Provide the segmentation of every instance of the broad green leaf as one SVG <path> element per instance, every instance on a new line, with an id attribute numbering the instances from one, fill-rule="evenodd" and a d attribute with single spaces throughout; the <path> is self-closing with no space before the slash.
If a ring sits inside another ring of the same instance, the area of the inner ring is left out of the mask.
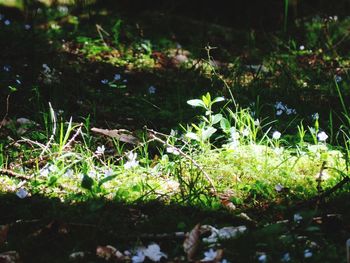
<path id="1" fill-rule="evenodd" d="M 92 187 L 94 183 L 94 180 L 90 177 L 88 175 L 84 175 L 81 183 L 81 187 L 83 188 L 91 191 Z"/>
<path id="2" fill-rule="evenodd" d="M 230 131 L 231 125 L 229 121 L 225 118 L 222 118 L 220 121 L 220 126 L 222 130 L 226 133 L 229 133 Z"/>
<path id="3" fill-rule="evenodd" d="M 223 117 L 222 114 L 216 114 L 212 116 L 212 123 L 213 125 L 219 122 L 220 122 Z"/>
<path id="4" fill-rule="evenodd" d="M 210 137 L 218 130 L 212 127 L 210 127 L 208 128 L 203 130 L 202 133 L 202 140 L 204 141 L 210 138 Z"/>
<path id="5" fill-rule="evenodd" d="M 206 106 L 202 100 L 198 99 L 191 99 L 193 100 L 188 100 L 187 103 L 188 104 L 195 107 L 201 107 L 206 108 Z"/>
<path id="6" fill-rule="evenodd" d="M 212 104 L 226 100 L 222 97 L 217 97 L 213 100 Z"/>
<path id="7" fill-rule="evenodd" d="M 187 132 L 185 136 L 190 139 L 197 140 L 195 141 L 200 141 L 200 139 L 197 134 L 196 134 L 192 132 Z"/>

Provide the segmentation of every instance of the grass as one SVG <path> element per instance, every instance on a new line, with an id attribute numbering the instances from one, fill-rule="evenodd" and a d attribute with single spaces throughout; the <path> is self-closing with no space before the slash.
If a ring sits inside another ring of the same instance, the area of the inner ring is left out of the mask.
<path id="1" fill-rule="evenodd" d="M 72 5 L 66 11 L 48 7 L 34 17 L 30 26 L 9 10 L 1 21 L 0 37 L 9 40 L 2 47 L 0 77 L 3 81 L 1 95 L 4 117 L 0 125 L 0 212 L 0 252 L 15 250 L 25 262 L 65 262 L 69 260 L 85 262 L 105 262 L 108 255 L 115 261 L 129 261 L 153 242 L 159 245 L 170 261 L 183 262 L 204 258 L 203 253 L 214 249 L 217 262 L 287 262 L 346 262 L 344 243 L 349 237 L 348 193 L 349 189 L 348 157 L 349 153 L 348 75 L 347 40 L 342 34 L 349 24 L 349 18 L 305 18 L 288 25 L 289 37 L 278 31 L 265 36 L 260 32 L 235 30 L 222 26 L 188 19 L 189 27 L 181 29 L 176 16 L 163 17 L 156 31 L 153 24 L 160 19 L 156 14 L 146 12 L 137 18 L 96 6 L 94 12 L 75 13 Z M 248 230 L 239 234 L 230 233 L 211 244 L 202 240 L 225 226 L 233 231 L 244 225 Z M 123 260 L 110 251 L 105 245 L 111 245 L 123 253 Z M 242 43 L 231 44 L 230 34 L 243 37 Z M 198 250 L 183 250 L 184 241 L 193 245 Z M 200 45 L 206 40 L 216 41 L 217 47 Z M 208 31 L 195 35 L 203 25 Z M 77 251 L 82 258 L 71 259 Z M 185 238 L 185 232 L 191 232 L 190 237 Z M 151 15 L 155 19 L 147 24 Z"/>

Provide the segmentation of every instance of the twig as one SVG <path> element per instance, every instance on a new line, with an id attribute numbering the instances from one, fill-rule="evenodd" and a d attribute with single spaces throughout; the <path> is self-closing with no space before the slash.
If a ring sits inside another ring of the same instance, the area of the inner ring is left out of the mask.
<path id="1" fill-rule="evenodd" d="M 321 184 L 322 182 L 323 172 L 325 168 L 326 162 L 324 161 L 321 166 L 321 168 L 318 176 L 316 180 L 317 182 L 317 190 L 319 194 L 320 195 L 322 191 Z"/>
<path id="2" fill-rule="evenodd" d="M 107 34 L 105 35 L 109 36 L 109 33 L 104 30 L 100 25 L 96 24 L 96 28 L 99 35 L 105 46 L 108 47 L 108 45 L 105 41 L 103 36 L 102 33 Z"/>
<path id="3" fill-rule="evenodd" d="M 9 102 L 10 94 L 9 94 L 6 99 L 6 112 L 1 122 L 0 123 L 0 129 L 1 129 L 5 122 L 8 115 L 9 107 Z"/>
<path id="4" fill-rule="evenodd" d="M 185 153 L 180 149 L 172 145 L 156 136 L 150 129 L 150 137 L 155 140 L 162 143 L 162 144 L 167 146 L 168 147 L 175 148 L 179 153 L 179 154 L 192 162 L 194 166 L 196 166 L 203 174 L 207 180 L 210 184 L 214 192 L 214 195 L 217 195 L 217 191 L 215 187 L 214 183 L 210 177 L 202 167 L 192 158 Z"/>
<path id="5" fill-rule="evenodd" d="M 29 180 L 33 177 L 30 176 L 27 176 L 23 174 L 17 173 L 7 169 L 1 168 L 0 170 L 0 174 L 3 174 L 10 177 L 14 177 L 22 180 Z"/>
<path id="6" fill-rule="evenodd" d="M 81 128 L 82 130 L 83 123 L 80 123 L 79 126 L 78 130 L 76 132 L 68 142 L 67 144 L 63 146 L 62 150 L 64 150 L 64 149 L 69 147 L 75 140 L 77 136 L 81 133 Z"/>
<path id="7" fill-rule="evenodd" d="M 298 203 L 295 207 L 299 207 L 314 204 L 312 203 L 318 202 L 323 199 L 329 196 L 333 193 L 340 189 L 346 184 L 349 182 L 350 182 L 350 178 L 349 176 L 345 176 L 343 179 L 334 186 L 321 194 L 310 199 L 305 202 Z"/>

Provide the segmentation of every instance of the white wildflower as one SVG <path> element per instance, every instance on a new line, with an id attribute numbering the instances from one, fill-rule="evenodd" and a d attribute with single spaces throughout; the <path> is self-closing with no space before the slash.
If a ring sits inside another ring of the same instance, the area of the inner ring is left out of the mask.
<path id="1" fill-rule="evenodd" d="M 326 141 L 328 137 L 328 135 L 324 132 L 323 131 L 317 134 L 317 136 L 318 140 L 322 142 Z"/>
<path id="2" fill-rule="evenodd" d="M 204 252 L 204 256 L 205 256 L 202 260 L 201 258 L 201 262 L 208 262 L 208 261 L 210 262 L 215 261 L 217 254 L 216 250 L 215 252 L 211 247 L 209 251 Z"/>
<path id="3" fill-rule="evenodd" d="M 121 79 L 121 75 L 119 74 L 115 74 L 114 76 L 114 80 L 116 80 L 117 81 Z"/>
<path id="4" fill-rule="evenodd" d="M 148 93 L 151 94 L 155 94 L 156 93 L 156 89 L 152 84 L 148 89 Z"/>
<path id="5" fill-rule="evenodd" d="M 102 146 L 98 146 L 96 151 L 94 152 L 98 155 L 103 155 L 105 151 L 105 147 L 103 144 Z"/>
<path id="6" fill-rule="evenodd" d="M 144 253 L 142 249 L 138 249 L 136 253 L 136 256 L 135 254 L 132 258 L 131 257 L 132 263 L 140 263 L 144 262 L 145 258 L 145 257 Z"/>
<path id="7" fill-rule="evenodd" d="M 137 153 L 129 152 L 127 156 L 128 161 L 124 164 L 124 168 L 127 169 L 133 168 L 138 166 L 139 162 L 135 160 L 138 158 L 137 157 Z"/>
<path id="8" fill-rule="evenodd" d="M 179 155 L 180 154 L 178 150 L 174 147 L 167 147 L 166 149 L 167 153 L 171 153 L 175 155 Z"/>
<path id="9" fill-rule="evenodd" d="M 299 223 L 303 218 L 300 214 L 296 213 L 298 214 L 294 214 L 293 218 L 294 222 L 295 222 Z"/>
<path id="10" fill-rule="evenodd" d="M 280 139 L 281 135 L 282 134 L 278 131 L 274 131 L 272 135 L 272 138 L 276 140 Z"/>
<path id="11" fill-rule="evenodd" d="M 309 258 L 312 257 L 313 254 L 312 253 L 309 249 L 305 249 L 304 252 L 304 256 L 305 258 Z"/>
<path id="12" fill-rule="evenodd" d="M 291 260 L 290 255 L 288 252 L 284 254 L 281 259 L 282 262 L 289 262 Z"/>
<path id="13" fill-rule="evenodd" d="M 267 261 L 267 257 L 265 253 L 263 253 L 258 257 L 258 261 L 262 263 L 268 262 Z"/>
<path id="14" fill-rule="evenodd" d="M 279 182 L 276 186 L 275 184 L 275 190 L 278 192 L 282 191 L 284 189 L 283 184 L 282 186 Z"/>
<path id="15" fill-rule="evenodd" d="M 302 44 L 299 48 L 300 50 L 304 50 L 305 48 L 304 44 L 303 46 Z"/>
<path id="16" fill-rule="evenodd" d="M 16 193 L 17 197 L 20 197 L 18 198 L 23 199 L 28 196 L 28 192 L 23 188 L 20 188 Z"/>
<path id="17" fill-rule="evenodd" d="M 282 115 L 283 111 L 281 110 L 277 110 L 276 113 L 277 117 L 278 116 Z"/>
<path id="18" fill-rule="evenodd" d="M 250 132 L 251 131 L 247 128 L 245 128 L 242 132 L 242 136 L 245 137 L 249 136 Z"/>
<path id="19" fill-rule="evenodd" d="M 162 257 L 167 258 L 167 255 L 160 251 L 160 249 L 159 245 L 155 244 L 149 244 L 147 248 L 143 250 L 144 255 L 154 262 L 159 262 Z"/>

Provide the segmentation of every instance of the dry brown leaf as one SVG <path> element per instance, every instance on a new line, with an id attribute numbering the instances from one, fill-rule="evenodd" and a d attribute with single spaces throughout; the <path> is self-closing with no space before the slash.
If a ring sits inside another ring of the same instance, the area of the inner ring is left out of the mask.
<path id="1" fill-rule="evenodd" d="M 236 210 L 236 206 L 229 200 L 227 199 L 223 199 L 222 198 L 221 203 L 228 211 L 232 212 Z"/>
<path id="2" fill-rule="evenodd" d="M 186 238 L 183 244 L 184 250 L 184 251 L 187 255 L 188 262 L 189 261 L 193 261 L 193 259 L 195 255 L 199 244 L 200 230 L 200 224 L 197 224 L 191 231 L 191 232 L 186 235 Z"/>
<path id="3" fill-rule="evenodd" d="M 0 254 L 0 263 L 21 263 L 20 257 L 18 253 L 19 252 L 13 251 L 9 251 L 1 253 Z"/>
<path id="4" fill-rule="evenodd" d="M 115 259 L 113 260 L 119 261 L 123 261 L 124 257 L 124 255 L 114 247 L 109 245 L 105 246 L 98 246 L 96 250 L 96 254 L 97 256 L 106 260 Z"/>
<path id="5" fill-rule="evenodd" d="M 9 228 L 9 225 L 0 225 L 0 245 L 1 245 L 6 241 Z"/>
<path id="6" fill-rule="evenodd" d="M 139 141 L 135 136 L 134 137 L 130 131 L 123 129 L 116 129 L 112 130 L 96 128 L 95 127 L 91 129 L 91 131 L 99 134 L 104 135 L 108 137 L 115 138 L 120 141 L 123 142 L 133 144 L 135 145 L 139 143 Z"/>

